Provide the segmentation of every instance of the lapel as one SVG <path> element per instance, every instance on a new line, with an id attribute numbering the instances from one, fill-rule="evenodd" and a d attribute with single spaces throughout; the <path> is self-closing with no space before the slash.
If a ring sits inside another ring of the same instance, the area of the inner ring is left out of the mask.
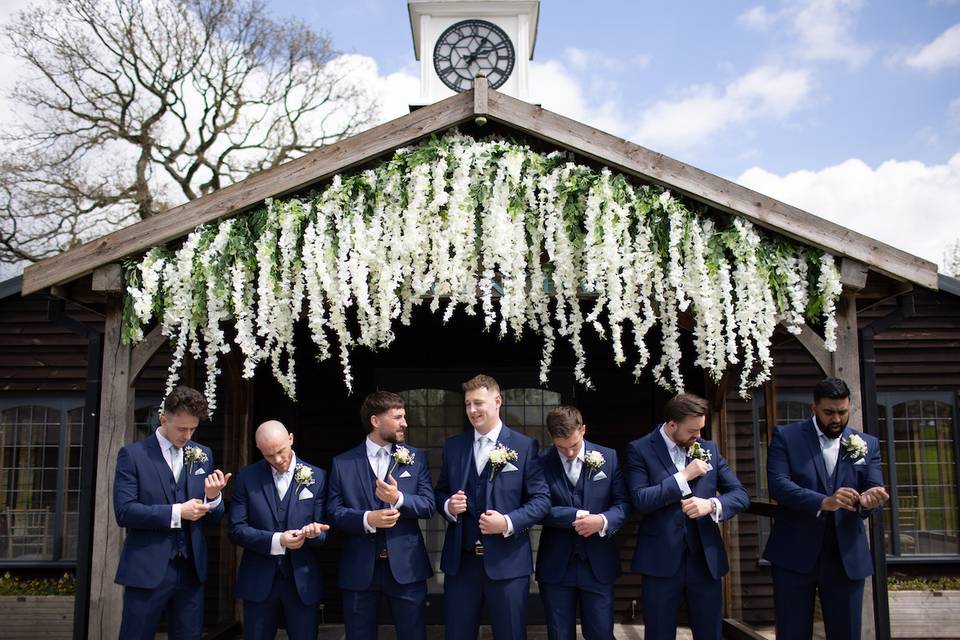
<path id="1" fill-rule="evenodd" d="M 380 508 L 379 503 L 376 499 L 374 490 L 375 482 L 375 477 L 372 471 L 367 454 L 366 444 L 366 440 L 354 449 L 355 455 L 354 461 L 359 483 L 367 500 L 367 504 L 370 510 L 375 510 Z"/>
<path id="2" fill-rule="evenodd" d="M 273 469 L 269 463 L 265 460 L 261 460 L 258 464 L 260 465 L 261 483 L 261 487 L 272 514 L 275 522 L 279 525 L 278 499 L 276 487 L 273 478 Z M 288 491 L 294 487 L 292 481 L 291 486 Z"/>
<path id="3" fill-rule="evenodd" d="M 803 430 L 805 439 L 813 457 L 814 463 L 822 488 L 824 492 L 829 492 L 828 488 L 830 484 L 828 480 L 823 454 L 819 441 L 818 429 L 811 418 L 806 423 Z"/>
<path id="4" fill-rule="evenodd" d="M 551 447 L 552 451 L 548 455 L 548 467 L 554 483 L 560 486 L 564 501 L 567 506 L 572 506 L 573 502 L 573 496 L 570 484 L 565 472 L 564 465 L 560 458 L 560 454 L 555 447 Z"/>
<path id="5" fill-rule="evenodd" d="M 171 503 L 175 500 L 170 488 L 171 481 L 174 480 L 172 472 L 165 459 L 161 450 L 159 441 L 155 433 L 148 437 L 145 446 L 147 453 L 157 472 L 160 480 L 160 484 L 167 502 Z"/>
<path id="6" fill-rule="evenodd" d="M 204 476 L 196 476 L 194 475 L 197 469 L 202 467 L 197 463 L 193 464 L 192 467 L 188 463 L 184 462 L 181 472 L 182 474 L 186 474 L 186 483 L 185 483 L 188 499 L 193 495 L 192 490 L 196 484 L 196 477 L 206 477 Z M 192 441 L 188 441 L 184 447 L 184 452 L 187 447 L 196 447 L 197 445 Z M 202 494 L 202 484 L 201 482 L 200 491 Z"/>
<path id="7" fill-rule="evenodd" d="M 468 482 L 468 474 L 475 473 L 475 465 L 473 453 L 474 443 L 473 435 L 474 431 L 472 427 L 461 438 L 461 446 L 459 463 L 461 472 L 461 481 L 458 490 L 465 490 Z"/>
<path id="8" fill-rule="evenodd" d="M 849 439 L 851 435 L 860 433 L 847 425 L 841 435 L 838 456 L 836 472 L 836 487 L 847 486 L 854 483 L 844 484 L 845 477 L 852 468 L 854 461 L 850 459 L 843 445 L 843 441 Z"/>
<path id="9" fill-rule="evenodd" d="M 503 473 L 503 467 L 493 477 L 493 482 L 486 482 L 486 496 L 488 509 L 496 509 L 498 488 L 503 485 L 502 481 L 497 484 L 497 477 Z M 512 437 L 512 431 L 503 423 L 495 445 L 501 443 L 505 447 L 510 448 L 510 444 Z M 489 478 L 488 468 L 491 468 L 489 460 L 484 470 L 485 475 Z"/>
<path id="10" fill-rule="evenodd" d="M 584 462 L 581 466 L 581 475 L 584 483 L 583 508 L 588 509 L 588 505 L 590 505 L 592 490 L 592 486 L 595 480 L 595 476 L 599 473 L 600 470 L 592 472 L 590 470 Z M 587 452 L 591 450 L 590 443 L 585 440 L 584 439 L 583 446 L 584 459 L 586 456 Z"/>
<path id="11" fill-rule="evenodd" d="M 673 476 L 677 471 L 676 467 L 670 455 L 666 445 L 660 432 L 660 427 L 659 425 L 650 436 L 650 444 L 655 453 L 663 465 L 668 476 Z"/>

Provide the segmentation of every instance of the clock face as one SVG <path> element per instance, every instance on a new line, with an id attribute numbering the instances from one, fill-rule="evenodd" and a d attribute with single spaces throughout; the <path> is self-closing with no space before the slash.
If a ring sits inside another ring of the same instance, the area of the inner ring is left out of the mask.
<path id="1" fill-rule="evenodd" d="M 487 77 L 490 87 L 499 88 L 509 77 L 514 65 L 515 53 L 512 43 L 504 31 L 495 24 L 482 20 L 466 20 L 454 24 L 445 30 L 438 40 L 434 50 L 434 65 L 437 73 L 444 83 L 454 91 L 461 92 L 472 89 L 474 77 L 481 74 Z"/>

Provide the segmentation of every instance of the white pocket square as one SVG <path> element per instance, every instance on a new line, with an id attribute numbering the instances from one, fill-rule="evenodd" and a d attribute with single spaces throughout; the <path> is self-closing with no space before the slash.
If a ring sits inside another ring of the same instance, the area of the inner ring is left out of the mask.
<path id="1" fill-rule="evenodd" d="M 515 465 L 510 462 L 507 462 L 504 467 L 503 470 L 504 474 L 506 472 L 518 471 L 518 469 Z"/>
<path id="2" fill-rule="evenodd" d="M 308 488 L 304 488 L 300 493 L 299 496 L 299 500 L 303 500 L 315 497 L 314 496 L 314 495 Z"/>
<path id="3" fill-rule="evenodd" d="M 602 470 L 600 471 L 594 475 L 593 479 L 594 481 L 598 481 L 607 478 L 607 476 Z"/>
<path id="4" fill-rule="evenodd" d="M 206 473 L 206 471 L 202 468 L 198 468 L 194 473 L 194 475 L 202 475 Z"/>
<path id="5" fill-rule="evenodd" d="M 401 473 L 399 477 L 402 478 L 412 477 L 408 470 L 407 472 L 406 470 Z"/>
<path id="6" fill-rule="evenodd" d="M 867 463 L 867 462 L 865 458 L 861 458 L 853 463 L 856 465 L 863 465 Z"/>

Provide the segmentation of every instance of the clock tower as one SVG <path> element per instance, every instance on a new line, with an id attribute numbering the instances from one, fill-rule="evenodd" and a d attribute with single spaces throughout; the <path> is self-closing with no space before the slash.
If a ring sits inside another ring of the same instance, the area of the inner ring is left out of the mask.
<path id="1" fill-rule="evenodd" d="M 528 86 L 529 62 L 533 57 L 539 14 L 539 0 L 407 0 L 415 54 L 421 69 L 421 92 L 415 107 L 433 103 L 459 92 L 471 90 L 475 75 L 485 75 L 491 87 L 522 100 L 529 100 Z"/>

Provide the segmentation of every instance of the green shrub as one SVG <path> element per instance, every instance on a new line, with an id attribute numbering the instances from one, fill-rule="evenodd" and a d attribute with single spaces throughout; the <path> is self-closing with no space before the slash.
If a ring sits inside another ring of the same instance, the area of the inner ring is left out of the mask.
<path id="1" fill-rule="evenodd" d="M 0 596 L 19 595 L 31 596 L 52 595 L 74 595 L 76 591 L 76 581 L 74 576 L 66 573 L 58 579 L 35 579 L 23 580 L 6 572 L 0 579 Z"/>
<path id="2" fill-rule="evenodd" d="M 892 591 L 937 591 L 960 590 L 960 577 L 947 577 L 933 578 L 913 577 L 909 578 L 905 577 L 888 577 L 888 588 Z"/>

